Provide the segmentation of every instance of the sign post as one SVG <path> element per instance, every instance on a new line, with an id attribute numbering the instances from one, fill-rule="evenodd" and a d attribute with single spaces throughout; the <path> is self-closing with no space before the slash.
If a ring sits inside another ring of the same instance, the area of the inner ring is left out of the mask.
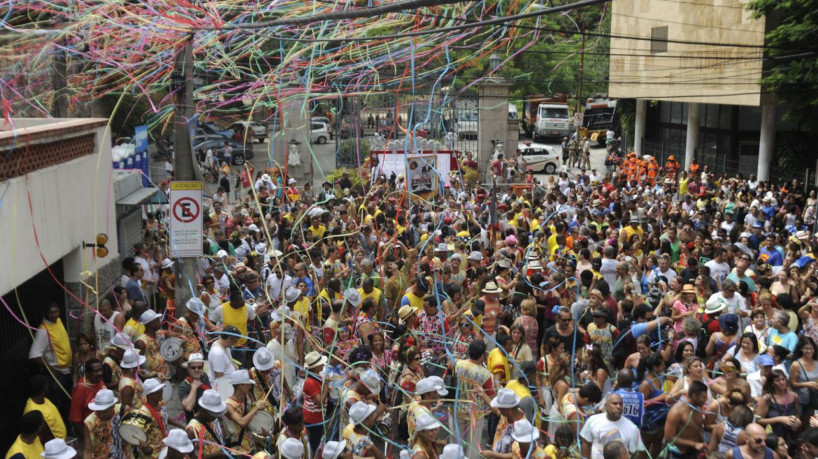
<path id="1" fill-rule="evenodd" d="M 202 202 L 203 188 L 201 182 L 191 181 L 172 181 L 170 185 L 170 242 L 170 258 L 185 258 L 202 256 L 203 248 L 202 241 L 203 227 Z"/>

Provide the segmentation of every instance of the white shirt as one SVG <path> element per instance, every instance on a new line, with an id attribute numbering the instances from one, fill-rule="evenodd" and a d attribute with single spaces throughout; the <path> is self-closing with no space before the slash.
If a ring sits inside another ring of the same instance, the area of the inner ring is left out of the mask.
<path id="1" fill-rule="evenodd" d="M 760 397 L 763 393 L 763 383 L 761 374 L 760 370 L 748 374 L 746 379 L 751 389 L 751 397 L 754 398 Z"/>
<path id="2" fill-rule="evenodd" d="M 657 268 L 652 270 L 648 277 L 648 283 L 654 283 L 657 276 L 664 276 L 667 280 L 669 285 L 676 276 L 677 276 L 676 272 L 669 268 L 664 273 Z"/>
<path id="3" fill-rule="evenodd" d="M 725 278 L 730 272 L 730 268 L 728 264 L 724 262 L 719 263 L 714 258 L 704 265 L 710 269 L 710 277 L 714 280 L 721 278 Z"/>
<path id="4" fill-rule="evenodd" d="M 157 281 L 156 275 L 153 270 L 149 261 L 144 258 L 140 256 L 135 256 L 134 261 L 140 264 L 144 271 L 144 275 L 142 279 L 144 281 Z"/>
<path id="5" fill-rule="evenodd" d="M 208 356 L 208 375 L 211 382 L 214 382 L 216 378 L 215 373 L 217 372 L 229 377 L 232 372 L 237 370 L 232 360 L 232 354 L 230 348 L 225 348 L 216 340 L 211 347 Z"/>
<path id="6" fill-rule="evenodd" d="M 280 273 L 275 270 L 266 280 L 268 294 L 273 303 L 278 302 L 282 291 L 286 291 L 287 288 L 294 286 L 293 280 L 291 276 L 285 274 L 283 280 L 279 277 Z"/>
<path id="7" fill-rule="evenodd" d="M 47 365 L 51 368 L 63 374 L 70 374 L 70 368 L 64 367 L 58 367 L 57 358 L 52 346 L 47 332 L 44 327 L 40 327 L 35 334 L 33 342 L 29 352 L 28 358 L 31 359 L 42 357 Z"/>
<path id="8" fill-rule="evenodd" d="M 591 459 L 603 459 L 603 448 L 605 444 L 614 441 L 621 441 L 631 454 L 645 450 L 641 437 L 639 429 L 629 420 L 623 416 L 616 421 L 610 421 L 605 413 L 602 413 L 591 416 L 584 425 L 580 433 L 581 438 L 592 443 L 592 452 Z"/>
<path id="9" fill-rule="evenodd" d="M 113 313 L 109 319 L 105 319 L 101 314 L 94 314 L 94 328 L 96 335 L 96 341 L 97 349 L 105 353 L 106 348 L 110 343 L 112 338 L 117 332 L 114 322 L 118 315 L 120 314 L 119 311 L 113 311 Z"/>

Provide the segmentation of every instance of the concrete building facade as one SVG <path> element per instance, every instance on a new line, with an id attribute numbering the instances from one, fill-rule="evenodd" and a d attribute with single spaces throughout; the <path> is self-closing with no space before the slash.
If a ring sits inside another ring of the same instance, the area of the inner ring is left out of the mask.
<path id="1" fill-rule="evenodd" d="M 771 94 L 766 93 L 760 83 L 766 64 L 764 48 L 765 33 L 772 28 L 768 18 L 752 19 L 743 0 L 617 0 L 613 5 L 611 24 L 610 79 L 609 94 L 612 98 L 637 98 L 634 140 L 635 152 L 655 154 L 656 144 L 661 144 L 663 152 L 669 151 L 688 167 L 694 156 L 701 162 L 720 161 L 746 173 L 756 173 L 760 180 L 769 180 L 777 132 L 799 129 L 782 120 L 783 109 L 777 108 Z"/>

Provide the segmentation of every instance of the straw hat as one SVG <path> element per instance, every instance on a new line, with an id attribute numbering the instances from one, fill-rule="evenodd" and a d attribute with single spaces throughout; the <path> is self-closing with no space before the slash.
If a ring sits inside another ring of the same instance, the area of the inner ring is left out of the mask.
<path id="1" fill-rule="evenodd" d="M 481 290 L 484 293 L 501 293 L 502 291 L 497 285 L 494 281 L 490 281 L 488 283 L 487 281 L 485 288 Z"/>

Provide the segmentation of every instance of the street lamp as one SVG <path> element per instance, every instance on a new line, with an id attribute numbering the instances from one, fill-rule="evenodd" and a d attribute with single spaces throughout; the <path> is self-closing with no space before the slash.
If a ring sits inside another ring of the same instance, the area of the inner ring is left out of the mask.
<path id="1" fill-rule="evenodd" d="M 492 53 L 489 58 L 489 66 L 492 71 L 495 71 L 499 68 L 502 61 L 501 57 L 496 53 Z"/>

